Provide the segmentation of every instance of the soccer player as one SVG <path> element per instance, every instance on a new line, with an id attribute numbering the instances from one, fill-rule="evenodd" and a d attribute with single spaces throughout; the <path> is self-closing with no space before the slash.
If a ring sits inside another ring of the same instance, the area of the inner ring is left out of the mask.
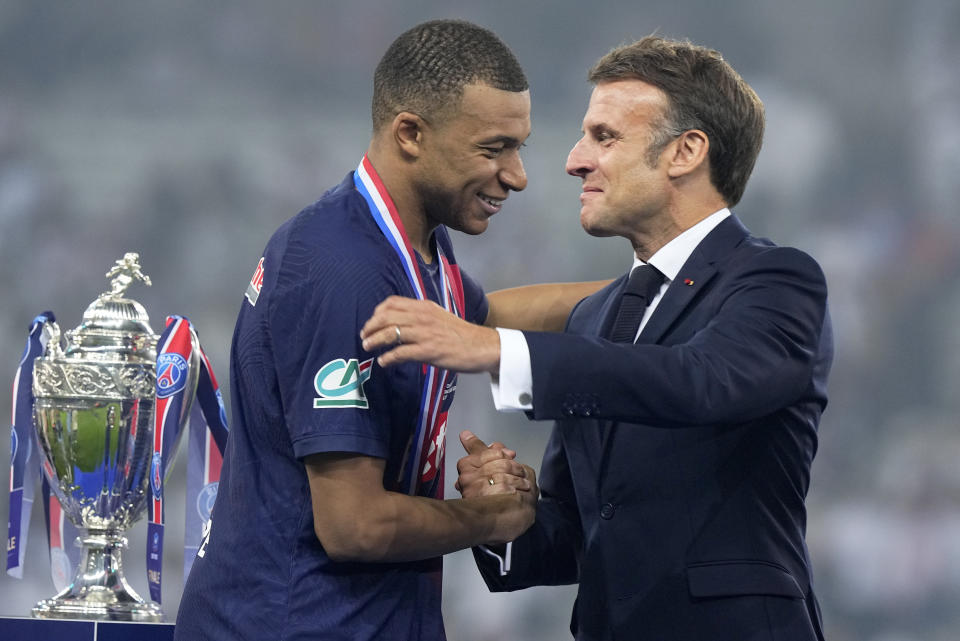
<path id="1" fill-rule="evenodd" d="M 466 22 L 445 20 L 423 23 L 398 37 L 374 72 L 373 137 L 356 170 L 276 231 L 267 245 L 243 301 L 232 344 L 231 371 L 233 415 L 217 503 L 183 595 L 176 627 L 177 640 L 212 639 L 444 639 L 441 611 L 441 555 L 461 548 L 513 540 L 532 524 L 537 495 L 534 471 L 515 462 L 499 482 L 512 484 L 512 494 L 442 501 L 445 421 L 456 387 L 456 374 L 414 363 L 383 370 L 361 345 L 360 328 L 380 301 L 393 294 L 430 300 L 469 322 L 522 326 L 549 306 L 560 326 L 573 302 L 594 289 L 537 290 L 541 298 L 512 294 L 490 304 L 478 284 L 457 267 L 447 227 L 475 235 L 483 232 L 510 193 L 527 186 L 519 150 L 530 132 L 530 99 L 526 77 L 511 51 L 490 31 Z M 402 326 L 395 327 L 395 342 L 403 342 Z"/>

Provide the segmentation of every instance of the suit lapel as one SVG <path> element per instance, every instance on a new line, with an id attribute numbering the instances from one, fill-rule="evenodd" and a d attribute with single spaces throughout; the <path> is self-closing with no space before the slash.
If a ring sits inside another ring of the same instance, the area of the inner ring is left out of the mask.
<path id="1" fill-rule="evenodd" d="M 750 233 L 735 216 L 731 214 L 714 228 L 694 250 L 670 285 L 638 338 L 638 342 L 652 344 L 658 343 L 690 304 L 696 299 L 698 294 L 717 273 L 718 263 L 721 259 L 729 255 L 730 251 Z"/>
<path id="2" fill-rule="evenodd" d="M 694 250 L 666 291 L 638 338 L 637 343 L 658 344 L 684 311 L 693 303 L 699 293 L 716 275 L 719 267 L 718 263 L 730 253 L 750 233 L 737 218 L 732 214 L 713 229 Z M 598 481 L 598 489 L 610 467 L 607 462 L 619 422 L 603 420 L 598 422 L 599 429 L 597 433 L 600 443 L 600 453 Z M 605 336 L 613 322 L 617 309 L 614 303 L 612 311 L 608 308 L 604 317 L 601 336 Z M 618 301 L 624 285 L 622 282 L 615 290 L 614 302 Z"/>
<path id="3" fill-rule="evenodd" d="M 603 304 L 598 318 L 599 324 L 591 329 L 595 331 L 594 335 L 600 337 L 604 337 L 608 336 L 615 321 L 619 306 L 621 295 L 629 277 L 629 272 L 620 277 L 614 284 L 607 299 Z"/>

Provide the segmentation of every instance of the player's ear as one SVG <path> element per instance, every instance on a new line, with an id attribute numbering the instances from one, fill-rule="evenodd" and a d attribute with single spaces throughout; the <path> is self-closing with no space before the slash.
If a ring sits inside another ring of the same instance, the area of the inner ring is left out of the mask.
<path id="1" fill-rule="evenodd" d="M 419 115 L 409 112 L 400 112 L 394 118 L 391 125 L 393 139 L 403 153 L 411 157 L 418 157 L 422 152 L 423 139 L 426 122 Z"/>

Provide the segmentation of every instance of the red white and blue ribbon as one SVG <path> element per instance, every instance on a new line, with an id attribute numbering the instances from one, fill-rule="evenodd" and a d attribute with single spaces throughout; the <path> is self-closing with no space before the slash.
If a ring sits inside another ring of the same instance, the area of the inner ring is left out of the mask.
<path id="1" fill-rule="evenodd" d="M 165 329 L 158 342 L 156 376 L 157 376 L 153 453 L 150 466 L 150 480 L 151 496 L 148 501 L 147 574 L 151 597 L 156 603 L 161 603 L 163 532 L 165 516 L 163 494 L 163 481 L 174 456 L 180 430 L 185 423 L 183 414 L 185 403 L 189 403 L 187 384 L 194 345 L 199 353 L 199 371 L 196 391 L 200 415 L 209 430 L 203 430 L 201 421 L 196 421 L 194 430 L 209 431 L 212 442 L 221 457 L 226 442 L 227 428 L 226 413 L 218 386 L 209 363 L 196 337 L 196 333 L 188 318 L 170 315 Z M 188 461 L 188 486 L 200 486 L 198 492 L 206 491 L 214 495 L 206 500 L 212 506 L 219 474 L 219 463 L 208 464 L 207 479 L 189 480 L 191 467 Z M 187 494 L 188 530 L 191 526 L 189 506 L 197 503 L 197 497 Z M 199 540 L 199 531 L 187 533 L 186 544 Z M 204 439 L 191 438 L 191 442 L 203 443 Z"/>
<path id="2" fill-rule="evenodd" d="M 6 569 L 9 576 L 21 578 L 37 477 L 40 475 L 39 452 L 32 421 L 33 402 L 32 377 L 34 360 L 42 354 L 43 348 L 41 341 L 43 326 L 48 322 L 53 322 L 55 318 L 52 312 L 46 311 L 36 317 L 31 324 L 29 335 L 13 382 L 11 432 L 11 469 L 10 474 L 7 555 Z"/>
<path id="3" fill-rule="evenodd" d="M 409 445 L 399 479 L 400 492 L 443 498 L 443 481 L 444 443 L 447 413 L 441 411 L 446 389 L 455 379 L 455 373 L 431 366 L 424 366 L 425 378 L 414 436 Z M 368 157 L 364 155 L 354 175 L 355 186 L 367 202 L 370 213 L 399 258 L 417 299 L 422 300 L 427 298 L 423 279 L 414 253 L 395 205 Z M 446 311 L 463 316 L 463 288 L 459 270 L 445 258 L 440 243 L 436 243 L 438 257 L 441 262 L 441 298 Z"/>

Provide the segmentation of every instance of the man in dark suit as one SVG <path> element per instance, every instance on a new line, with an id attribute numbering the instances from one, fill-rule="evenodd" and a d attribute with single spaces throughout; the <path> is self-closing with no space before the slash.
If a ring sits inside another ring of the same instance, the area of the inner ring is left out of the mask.
<path id="1" fill-rule="evenodd" d="M 584 135 L 569 154 L 567 172 L 582 179 L 580 222 L 590 234 L 629 238 L 636 254 L 631 272 L 583 301 L 571 312 L 565 334 L 480 328 L 459 321 L 436 308 L 393 297 L 382 303 L 364 329 L 365 347 L 394 346 L 379 358 L 382 365 L 416 359 L 460 371 L 490 371 L 499 409 L 525 409 L 532 418 L 557 420 L 540 471 L 541 492 L 535 525 L 506 549 L 475 549 L 476 559 L 491 590 L 512 590 L 538 585 L 580 583 L 570 629 L 579 640 L 809 641 L 824 639 L 805 540 L 807 491 L 833 351 L 823 272 L 809 255 L 753 237 L 729 209 L 740 200 L 761 144 L 765 113 L 755 93 L 717 52 L 685 42 L 649 37 L 606 54 L 589 73 L 595 86 L 583 124 Z M 465 496 L 512 491 L 526 471 L 502 445 L 488 447 L 468 432 L 460 436 L 469 454 L 459 462 L 457 487 Z"/>

